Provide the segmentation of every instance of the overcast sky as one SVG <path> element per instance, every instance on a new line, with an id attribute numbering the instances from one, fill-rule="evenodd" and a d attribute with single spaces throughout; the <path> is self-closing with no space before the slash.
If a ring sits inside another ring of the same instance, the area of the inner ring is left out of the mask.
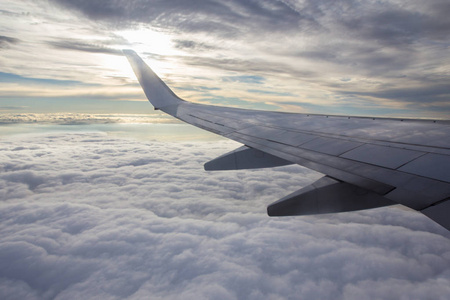
<path id="1" fill-rule="evenodd" d="M 0 299 L 216 299 L 224 300 L 299 299 L 359 300 L 364 299 L 450 299 L 450 236 L 448 231 L 418 212 L 395 207 L 348 213 L 314 216 L 269 218 L 265 211 L 268 204 L 289 193 L 318 179 L 320 174 L 298 166 L 292 166 L 270 169 L 221 172 L 202 172 L 202 163 L 239 146 L 235 142 L 219 139 L 209 141 L 163 142 L 151 134 L 144 140 L 125 138 L 100 132 L 93 127 L 82 128 L 75 125 L 51 132 L 4 136 L 0 140 Z"/>
<path id="2" fill-rule="evenodd" d="M 43 113 L 54 112 L 103 113 L 154 113 L 138 86 L 125 58 L 120 55 L 120 49 L 131 48 L 140 53 L 156 72 L 182 97 L 196 102 L 262 109 L 322 113 L 449 118 L 450 18 L 450 3 L 446 0 L 335 1 L 327 0 L 304 1 L 284 0 L 259 1 L 245 0 L 224 1 L 214 0 L 192 1 L 102 0 L 85 1 L 79 0 L 17 1 L 3 0 L 0 5 L 0 111 L 12 113 L 24 112 Z"/>

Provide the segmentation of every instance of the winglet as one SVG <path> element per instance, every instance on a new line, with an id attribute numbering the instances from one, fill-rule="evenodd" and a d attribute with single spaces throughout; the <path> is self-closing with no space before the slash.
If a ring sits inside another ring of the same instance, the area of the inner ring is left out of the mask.
<path id="1" fill-rule="evenodd" d="M 163 111 L 170 106 L 177 105 L 185 101 L 180 98 L 157 76 L 150 68 L 139 56 L 135 51 L 131 50 L 122 50 L 124 54 L 127 58 L 134 71 L 138 80 L 144 91 L 146 96 L 153 106 L 157 109 L 162 109 Z"/>

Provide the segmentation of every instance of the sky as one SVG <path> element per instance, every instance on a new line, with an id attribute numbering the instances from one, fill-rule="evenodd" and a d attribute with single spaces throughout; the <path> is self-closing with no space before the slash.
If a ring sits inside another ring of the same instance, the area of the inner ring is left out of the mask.
<path id="1" fill-rule="evenodd" d="M 121 49 L 135 49 L 180 97 L 195 102 L 267 110 L 353 115 L 369 115 L 448 119 L 450 115 L 449 86 L 450 46 L 450 5 L 447 0 L 335 1 L 326 0 L 310 1 L 279 0 L 263 1 L 241 0 L 228 1 L 208 0 L 201 1 L 93 0 L 57 0 L 19 1 L 1 0 L 0 8 L 0 112 L 9 113 L 157 114 L 147 102 L 126 60 L 121 54 Z"/>
<path id="2" fill-rule="evenodd" d="M 237 147 L 238 143 L 212 136 L 210 140 L 166 141 L 148 131 L 148 137 L 142 138 L 113 134 L 88 125 L 41 125 L 54 127 L 37 131 L 3 135 L 0 141 L 0 297 L 4 299 L 257 299 L 421 299 L 450 299 L 450 235 L 448 231 L 421 214 L 398 206 L 357 212 L 314 216 L 271 218 L 266 215 L 266 206 L 281 197 L 318 179 L 320 174 L 299 166 L 288 166 L 270 169 L 218 172 L 203 172 L 203 163 Z M 141 123 L 149 129 L 159 125 Z"/>

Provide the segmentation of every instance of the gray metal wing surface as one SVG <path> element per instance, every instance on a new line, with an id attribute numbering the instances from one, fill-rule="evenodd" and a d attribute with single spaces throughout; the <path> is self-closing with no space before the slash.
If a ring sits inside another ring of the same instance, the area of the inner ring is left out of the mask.
<path id="1" fill-rule="evenodd" d="M 301 165 L 327 175 L 315 183 L 275 202 L 267 207 L 270 216 L 298 215 L 342 212 L 397 204 L 401 204 L 421 212 L 446 228 L 450 230 L 450 120 L 421 120 L 304 114 L 251 110 L 198 104 L 185 101 L 176 96 L 133 50 L 124 51 L 148 99 L 155 107 L 185 122 L 244 144 L 245 146 L 205 164 L 205 170 L 242 169 L 277 166 L 292 163 Z"/>

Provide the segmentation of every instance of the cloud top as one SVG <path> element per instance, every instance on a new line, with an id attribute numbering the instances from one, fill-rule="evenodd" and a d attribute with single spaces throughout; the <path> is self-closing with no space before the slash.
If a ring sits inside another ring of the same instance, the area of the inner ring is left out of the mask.
<path id="1" fill-rule="evenodd" d="M 124 139 L 100 133 L 75 133 L 71 132 L 7 137 L 0 142 L 0 295 L 2 299 L 62 299 L 85 298 L 130 299 L 295 299 L 397 299 L 403 297 L 411 299 L 446 299 L 450 294 L 450 258 L 448 232 L 420 214 L 400 208 L 384 208 L 368 211 L 322 216 L 270 218 L 265 214 L 265 205 L 315 180 L 319 175 L 300 167 L 293 166 L 264 170 L 207 173 L 202 170 L 202 163 L 236 147 L 236 143 L 227 141 L 169 143 Z"/>
<path id="2" fill-rule="evenodd" d="M 179 123 L 172 118 L 165 115 L 114 114 L 94 114 L 72 113 L 24 113 L 20 114 L 14 113 L 0 113 L 0 124 L 12 124 L 35 123 L 46 123 L 64 125 L 95 124 L 126 123 L 136 123 L 145 124 L 149 123 L 153 124 L 160 123 Z M 6 111 L 10 108 L 7 107 L 2 108 Z M 18 109 L 15 106 L 14 109 Z M 2 107 L 0 107 L 1 112 Z"/>

